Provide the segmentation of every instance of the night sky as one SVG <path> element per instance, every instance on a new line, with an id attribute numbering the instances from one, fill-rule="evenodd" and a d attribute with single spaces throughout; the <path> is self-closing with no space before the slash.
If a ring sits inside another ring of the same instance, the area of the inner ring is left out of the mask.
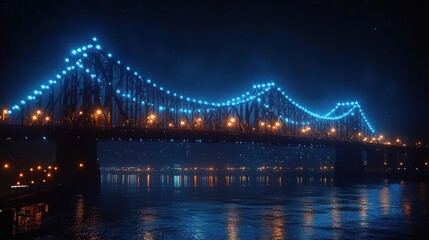
<path id="1" fill-rule="evenodd" d="M 420 3 L 396 3 L 376 1 L 333 1 L 323 4 L 318 1 L 300 1 L 276 3 L 239 1 L 184 1 L 180 3 L 161 1 L 119 1 L 112 3 L 105 1 L 35 1 L 0 1 L 0 107 L 6 107 L 16 103 L 63 69 L 64 59 L 73 48 L 88 43 L 93 36 L 98 37 L 102 47 L 145 77 L 184 95 L 216 101 L 233 97 L 251 88 L 253 84 L 273 81 L 298 102 L 311 110 L 322 113 L 327 112 L 339 101 L 358 100 L 378 133 L 392 137 L 428 139 L 429 135 L 429 114 L 427 109 L 429 88 L 424 86 L 429 76 L 429 27 L 424 23 L 429 21 L 429 7 Z"/>

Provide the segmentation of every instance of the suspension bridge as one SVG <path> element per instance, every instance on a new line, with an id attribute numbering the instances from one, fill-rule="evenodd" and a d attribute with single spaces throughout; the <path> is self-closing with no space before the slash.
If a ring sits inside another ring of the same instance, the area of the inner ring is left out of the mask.
<path id="1" fill-rule="evenodd" d="M 292 99 L 280 86 L 273 82 L 262 83 L 249 86 L 248 90 L 233 98 L 220 101 L 212 101 L 185 96 L 144 77 L 102 47 L 94 37 L 90 43 L 72 50 L 64 60 L 64 69 L 51 79 L 40 85 L 29 95 L 3 110 L 1 118 L 2 125 L 0 129 L 3 141 L 18 139 L 48 139 L 55 140 L 57 144 L 56 161 L 69 171 L 63 175 L 72 179 L 79 162 L 85 162 L 88 171 L 98 171 L 97 154 L 97 141 L 118 139 L 164 141 L 214 142 L 288 144 L 309 144 L 334 146 L 337 150 L 337 168 L 347 168 L 346 174 L 362 169 L 361 150 L 368 149 L 368 156 L 377 155 L 377 158 L 384 158 L 375 150 L 380 149 L 380 144 L 370 144 L 376 141 L 374 129 L 365 115 L 361 106 L 357 101 L 341 102 L 335 104 L 332 109 L 324 113 L 315 113 Z"/>

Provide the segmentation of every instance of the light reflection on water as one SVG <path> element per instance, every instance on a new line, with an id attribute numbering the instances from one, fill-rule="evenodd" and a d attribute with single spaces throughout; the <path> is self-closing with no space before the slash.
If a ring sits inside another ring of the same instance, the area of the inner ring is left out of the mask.
<path id="1" fill-rule="evenodd" d="M 270 239 L 300 238 L 309 239 L 326 239 L 409 238 L 423 233 L 429 222 L 428 213 L 428 183 L 419 182 L 387 181 L 382 180 L 358 185 L 344 186 L 335 186 L 332 178 L 303 177 L 272 175 L 207 175 L 189 174 L 103 173 L 101 195 L 95 200 L 82 195 L 72 200 L 74 204 L 70 209 L 63 212 L 62 223 L 68 231 L 59 230 L 43 237 L 49 239 L 71 238 L 110 239 Z"/>

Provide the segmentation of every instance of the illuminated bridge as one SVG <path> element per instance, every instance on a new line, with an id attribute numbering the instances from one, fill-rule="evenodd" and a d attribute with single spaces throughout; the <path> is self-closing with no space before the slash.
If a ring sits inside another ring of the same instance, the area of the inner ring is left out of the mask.
<path id="1" fill-rule="evenodd" d="M 374 141 L 375 131 L 366 117 L 360 104 L 355 101 L 337 103 L 331 110 L 325 113 L 316 113 L 297 103 L 279 86 L 272 82 L 257 84 L 233 98 L 221 101 L 211 101 L 183 95 L 145 78 L 100 46 L 95 37 L 90 43 L 73 50 L 64 62 L 64 69 L 51 79 L 38 87 L 32 93 L 9 108 L 3 110 L 1 120 L 3 124 L 1 129 L 2 141 L 13 139 L 54 139 L 57 143 L 57 161 L 69 169 L 75 169 L 77 161 L 86 161 L 96 169 L 96 140 L 119 139 L 168 141 L 221 142 L 249 143 L 262 142 L 273 144 L 297 144 L 304 143 L 337 146 L 337 165 L 342 161 L 351 166 L 362 163 L 360 151 L 378 146 L 368 143 Z M 350 160 L 354 153 L 356 160 Z"/>

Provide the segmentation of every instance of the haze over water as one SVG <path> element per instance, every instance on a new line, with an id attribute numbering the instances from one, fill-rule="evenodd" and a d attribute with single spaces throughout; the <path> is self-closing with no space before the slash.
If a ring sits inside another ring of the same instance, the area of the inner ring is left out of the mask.
<path id="1" fill-rule="evenodd" d="M 99 197 L 77 196 L 64 205 L 60 219 L 62 227 L 53 231 L 39 239 L 62 239 L 66 238 L 81 239 L 394 239 L 415 238 L 424 234 L 428 225 L 429 183 L 379 179 L 368 181 L 360 185 L 335 186 L 332 178 L 300 177 L 279 175 L 213 174 L 108 173 L 104 172 L 101 179 L 101 193 Z"/>

